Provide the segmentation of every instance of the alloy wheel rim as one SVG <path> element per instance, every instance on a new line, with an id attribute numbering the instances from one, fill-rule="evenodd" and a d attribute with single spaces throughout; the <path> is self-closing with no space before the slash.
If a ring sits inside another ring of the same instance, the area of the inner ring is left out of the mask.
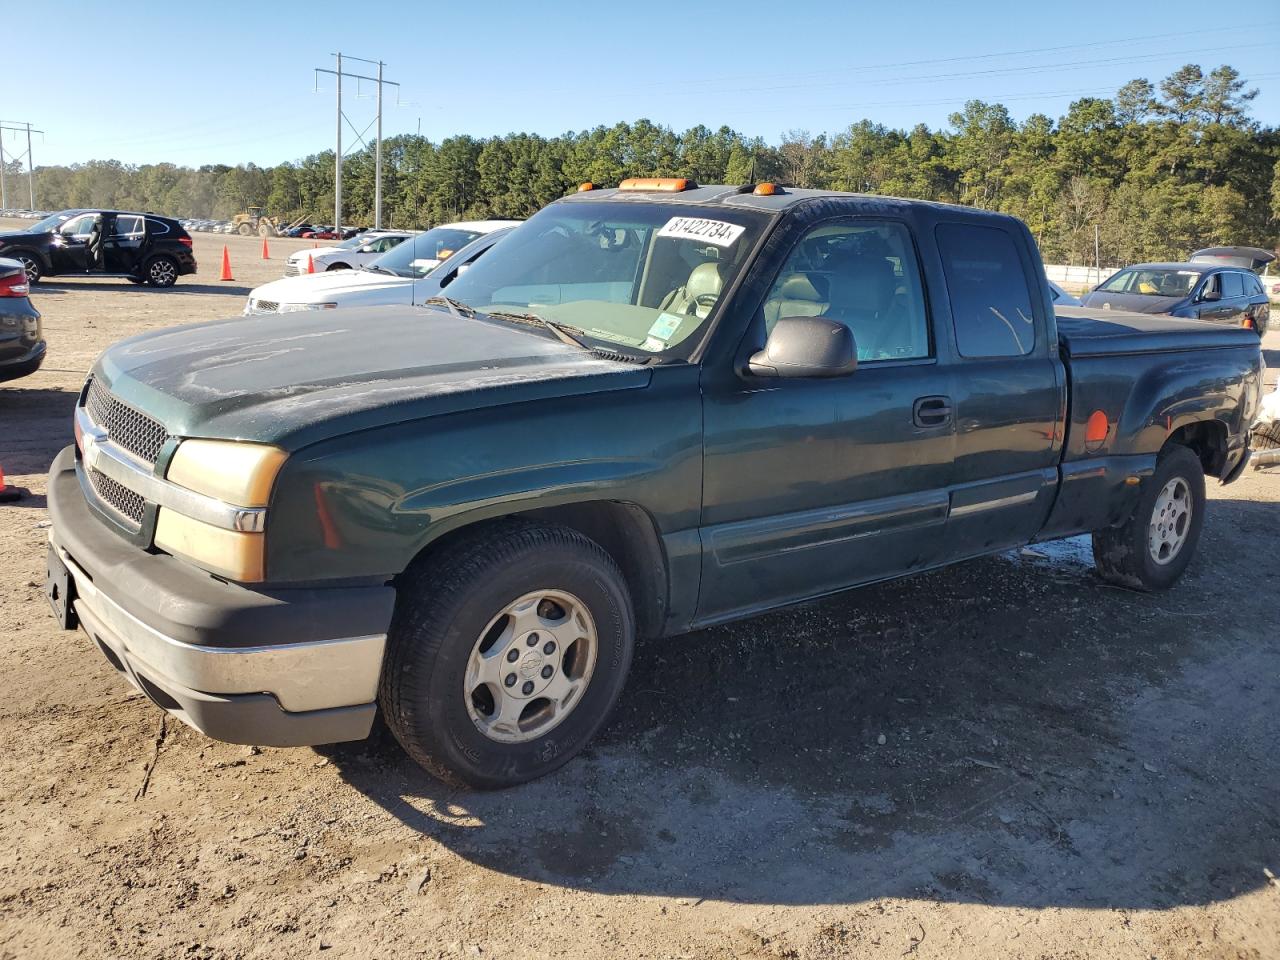
<path id="1" fill-rule="evenodd" d="M 154 282 L 161 284 L 166 284 L 172 281 L 174 277 L 174 268 L 168 261 L 158 261 L 151 266 L 151 277 Z"/>
<path id="2" fill-rule="evenodd" d="M 1188 537 L 1192 518 L 1193 502 L 1190 487 L 1185 478 L 1178 476 L 1168 481 L 1157 496 L 1149 525 L 1148 543 L 1149 553 L 1153 561 L 1160 565 L 1168 565 L 1179 555 Z"/>
<path id="3" fill-rule="evenodd" d="M 500 743 L 524 743 L 542 736 L 560 724 L 580 703 L 594 671 L 598 649 L 598 637 L 593 618 L 583 602 L 568 592 L 547 589 L 528 592 L 510 603 L 489 621 L 474 645 L 467 664 L 462 692 L 468 713 L 479 732 Z"/>
<path id="4" fill-rule="evenodd" d="M 38 264 L 31 258 L 23 256 L 18 258 L 23 267 L 29 282 L 33 282 L 39 279 L 40 272 Z"/>

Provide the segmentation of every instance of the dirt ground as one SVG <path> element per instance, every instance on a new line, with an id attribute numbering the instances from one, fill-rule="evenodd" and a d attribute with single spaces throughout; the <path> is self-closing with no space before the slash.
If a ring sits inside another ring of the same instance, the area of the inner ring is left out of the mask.
<path id="1" fill-rule="evenodd" d="M 1183 583 L 1165 596 L 1138 595 L 1101 584 L 1081 540 L 993 558 L 643 647 L 618 712 L 598 743 L 556 775 L 524 788 L 487 795 L 447 790 L 411 765 L 385 735 L 330 749 L 260 750 L 211 742 L 162 714 L 127 687 L 81 634 L 59 633 L 42 598 L 45 468 L 69 438 L 73 400 L 94 357 L 115 339 L 159 326 L 238 313 L 249 287 L 279 275 L 284 254 L 307 243 L 274 241 L 266 264 L 254 240 L 196 235 L 201 273 L 164 292 L 118 282 L 49 281 L 34 292 L 51 347 L 45 370 L 0 389 L 0 465 L 32 495 L 0 512 L 0 958 L 476 957 L 527 958 L 1108 958 L 1280 958 L 1280 859 L 1280 626 L 1280 477 L 1251 473 L 1230 488 L 1214 487 L 1200 552 Z M 238 283 L 216 281 L 222 243 L 228 243 Z M 1266 342 L 1269 364 L 1280 368 L 1280 333 Z"/>

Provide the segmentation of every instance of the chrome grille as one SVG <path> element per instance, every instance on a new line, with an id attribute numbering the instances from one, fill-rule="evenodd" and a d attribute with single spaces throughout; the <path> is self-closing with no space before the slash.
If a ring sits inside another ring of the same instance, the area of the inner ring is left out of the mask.
<path id="1" fill-rule="evenodd" d="M 168 436 L 163 424 L 118 400 L 95 380 L 91 379 L 85 405 L 88 413 L 95 424 L 106 429 L 113 442 L 148 463 L 154 465 Z"/>
<path id="2" fill-rule="evenodd" d="M 142 496 L 128 489 L 116 481 L 97 470 L 90 468 L 88 472 L 90 483 L 99 500 L 136 525 L 141 525 L 144 514 L 144 500 Z"/>

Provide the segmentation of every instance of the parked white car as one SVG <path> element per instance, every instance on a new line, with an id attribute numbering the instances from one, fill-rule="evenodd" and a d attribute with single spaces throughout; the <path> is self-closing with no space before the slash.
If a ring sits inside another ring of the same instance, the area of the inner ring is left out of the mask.
<path id="1" fill-rule="evenodd" d="M 334 270 L 344 270 L 357 268 L 370 263 L 407 239 L 415 235 L 417 231 L 369 231 L 332 245 L 298 251 L 289 256 L 285 265 L 284 276 L 291 277 L 308 273 L 308 257 L 316 273 Z"/>
<path id="2" fill-rule="evenodd" d="M 245 315 L 272 314 L 360 305 L 419 304 L 440 293 L 444 287 L 518 225 L 519 221 L 487 221 L 485 231 L 476 231 L 473 224 L 463 231 L 459 224 L 436 228 L 399 245 L 369 264 L 356 270 L 319 273 L 275 280 L 252 290 L 243 311 Z M 451 252 L 442 263 L 437 256 L 444 251 Z M 418 256 L 433 250 L 437 258 Z M 471 242 L 462 242 L 467 233 L 472 237 Z"/>

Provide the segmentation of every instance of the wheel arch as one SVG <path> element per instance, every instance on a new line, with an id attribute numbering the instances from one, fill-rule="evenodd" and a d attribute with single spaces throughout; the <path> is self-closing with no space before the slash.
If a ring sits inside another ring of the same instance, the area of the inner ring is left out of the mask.
<path id="1" fill-rule="evenodd" d="M 15 259 L 20 256 L 28 256 L 38 262 L 44 274 L 52 274 L 52 262 L 50 257 L 44 252 L 32 247 L 16 247 L 12 249 L 6 249 L 1 255 L 10 259 Z"/>
<path id="2" fill-rule="evenodd" d="M 1207 419 L 1193 422 L 1179 427 L 1170 434 L 1163 445 L 1162 450 L 1174 444 L 1184 446 L 1192 450 L 1200 459 L 1205 475 L 1220 478 L 1225 470 L 1229 451 L 1228 442 L 1228 430 L 1226 425 L 1217 419 Z"/>
<path id="3" fill-rule="evenodd" d="M 646 509 L 632 502 L 611 500 L 585 500 L 489 515 L 458 524 L 427 542 L 413 557 L 406 569 L 417 566 L 462 540 L 482 533 L 489 528 L 514 518 L 566 526 L 582 534 L 601 546 L 617 563 L 631 592 L 638 634 L 643 637 L 655 637 L 664 633 L 669 605 L 669 563 L 657 525 Z"/>

